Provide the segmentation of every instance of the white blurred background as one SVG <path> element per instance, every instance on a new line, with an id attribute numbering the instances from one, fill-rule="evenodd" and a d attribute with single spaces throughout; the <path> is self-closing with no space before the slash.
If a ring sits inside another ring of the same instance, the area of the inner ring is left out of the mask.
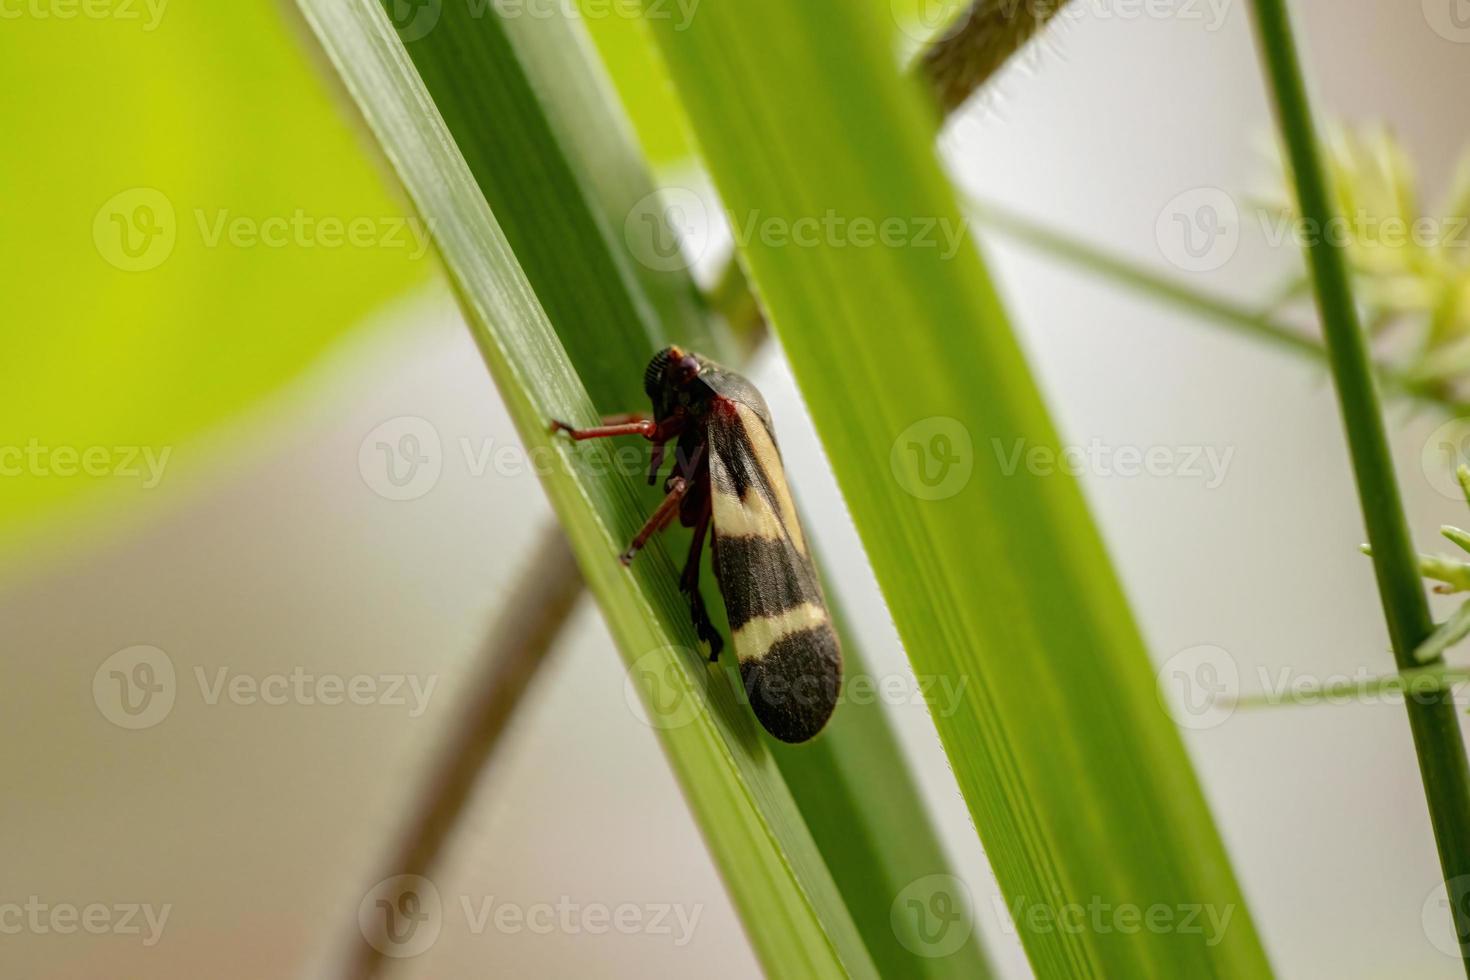
<path id="1" fill-rule="evenodd" d="M 120 532 L 87 528 L 0 592 L 9 668 L 0 692 L 0 730 L 8 747 L 1 863 L 7 900 L 146 905 L 169 914 L 156 943 L 140 913 L 141 935 L 0 934 L 0 974 L 18 977 L 323 977 L 352 931 L 367 876 L 380 860 L 501 601 L 533 558 L 530 548 L 549 513 L 533 475 L 478 474 L 467 455 L 518 443 L 449 295 L 437 288 L 388 310 L 266 414 L 178 453 L 224 460 L 223 445 L 247 445 L 210 473 L 169 480 L 166 499 Z M 1067 442 L 1081 446 L 1214 448 L 1229 463 L 1219 479 L 1088 474 L 1083 479 L 1157 663 L 1204 644 L 1225 650 L 1247 695 L 1282 676 L 1316 678 L 1392 669 L 1334 403 L 1324 371 L 993 238 L 986 250 Z M 627 706 L 619 661 L 594 608 L 586 602 L 526 702 L 436 884 L 447 910 L 438 942 L 398 970 L 403 977 L 758 975 L 758 967 L 651 732 Z M 1044 42 L 953 124 L 944 145 L 959 185 L 1201 286 L 1249 300 L 1262 299 L 1298 265 L 1245 218 L 1235 254 L 1207 274 L 1179 270 L 1159 223 L 1182 193 L 1220 187 L 1241 203 L 1270 182 L 1268 113 L 1242 2 L 1166 3 L 1172 16 L 1146 17 L 1143 2 L 1079 0 Z M 1275 967 L 1283 977 L 1459 976 L 1435 890 L 1437 865 L 1402 707 L 1386 704 L 1243 711 L 1184 732 Z M 1388 120 L 1418 163 L 1432 202 L 1467 141 L 1462 95 L 1470 89 L 1470 32 L 1448 18 L 1465 0 L 1297 2 L 1321 110 L 1340 120 Z M 754 375 L 771 403 L 796 487 L 879 672 L 908 670 L 784 364 L 769 354 Z M 1030 976 L 923 708 L 891 709 L 956 865 L 974 891 L 977 926 L 1005 977 Z M 246 704 L 207 693 L 223 677 L 257 679 L 299 671 L 316 676 L 411 675 L 426 699 L 401 705 Z M 92 698 L 93 675 L 110 655 L 141 644 L 164 651 L 178 674 L 177 700 L 161 724 L 129 732 L 106 718 Z M 465 910 L 560 903 L 586 908 L 677 906 L 691 925 L 664 935 L 477 928 Z M 441 442 L 439 478 L 416 500 L 387 500 L 359 452 L 378 425 L 404 416 L 427 421 Z M 1464 507 L 1426 476 L 1420 454 L 1441 418 L 1391 405 L 1392 435 L 1414 533 L 1427 550 L 1440 524 L 1470 521 Z"/>

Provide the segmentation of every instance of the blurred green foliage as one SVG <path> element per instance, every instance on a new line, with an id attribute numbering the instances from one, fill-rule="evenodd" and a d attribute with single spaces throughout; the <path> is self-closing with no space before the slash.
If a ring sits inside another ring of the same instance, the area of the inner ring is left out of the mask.
<path id="1" fill-rule="evenodd" d="M 6 324 L 0 380 L 0 560 L 13 559 L 22 541 L 56 547 L 55 535 L 35 536 L 46 523 L 76 539 L 75 502 L 139 503 L 174 485 L 205 452 L 200 430 L 235 415 L 297 375 L 364 315 L 430 273 L 426 239 L 407 221 L 384 168 L 377 167 L 350 111 L 313 60 L 294 12 L 271 3 L 38 4 L 8 9 L 0 27 L 0 128 L 8 142 L 0 167 L 5 196 L 0 238 L 0 285 Z"/>
<path id="2" fill-rule="evenodd" d="M 1289 176 L 1278 175 L 1279 189 L 1265 204 L 1266 211 L 1277 223 L 1277 234 L 1289 227 L 1295 240 L 1323 236 L 1343 245 L 1366 329 L 1409 380 L 1448 400 L 1469 395 L 1470 355 L 1470 151 L 1465 152 L 1441 202 L 1428 206 L 1413 159 L 1389 129 L 1380 125 L 1336 126 L 1326 144 L 1326 159 L 1340 226 L 1318 229 L 1301 217 L 1291 196 Z M 1283 294 L 1289 302 L 1310 297 L 1310 281 L 1304 272 L 1292 279 Z"/>

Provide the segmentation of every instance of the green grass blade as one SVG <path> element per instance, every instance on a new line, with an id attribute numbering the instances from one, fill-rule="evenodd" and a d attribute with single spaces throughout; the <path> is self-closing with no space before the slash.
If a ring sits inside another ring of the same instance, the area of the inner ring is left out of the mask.
<path id="1" fill-rule="evenodd" d="M 1179 737 L 1156 695 L 1152 668 L 1074 480 L 1005 464 L 1015 445 L 1056 452 L 1059 442 L 975 252 L 966 242 L 951 254 L 942 233 L 964 228 L 958 204 L 934 156 L 935 114 L 895 68 L 881 9 L 829 0 L 710 0 L 685 32 L 654 20 L 655 34 L 741 244 L 741 258 L 791 359 L 917 674 L 968 680 L 960 710 L 935 722 L 1039 976 L 1262 976 L 1270 970 Z M 1179 929 L 1072 928 L 1073 909 L 1157 909 L 1177 922 L 1187 908 L 1229 920 L 1212 935 Z M 909 246 L 839 240 L 828 219 L 893 226 Z"/>
<path id="2" fill-rule="evenodd" d="M 767 973 L 777 977 L 875 976 L 872 963 L 748 711 L 739 703 L 728 673 L 700 662 L 668 560 L 655 548 L 630 573 L 613 559 L 644 517 L 641 502 L 630 480 L 617 474 L 605 446 L 554 442 L 545 427 L 552 416 L 583 423 L 593 419 L 593 407 L 470 171 L 382 10 L 371 0 L 302 0 L 301 5 L 435 236 L 490 369 L 530 453 L 554 461 L 543 482 L 647 707 Z M 643 354 L 610 348 L 607 356 L 631 363 Z"/>
<path id="3" fill-rule="evenodd" d="M 623 218 L 655 188 L 634 146 L 628 141 L 607 83 L 590 60 L 580 25 L 561 17 L 506 19 L 468 16 L 462 0 L 449 0 L 435 29 L 405 45 L 427 87 L 539 296 L 551 291 L 546 312 L 597 405 L 610 411 L 639 403 L 628 391 L 640 381 L 638 371 L 602 372 L 614 347 L 643 352 L 655 345 L 674 341 L 704 351 L 719 351 L 702 305 L 688 301 L 695 288 L 683 269 L 651 269 L 629 254 Z M 903 942 L 891 921 L 891 895 L 912 884 L 950 883 L 952 874 L 881 705 L 874 698 L 853 697 L 817 743 L 792 749 L 771 743 L 781 770 L 880 971 L 887 975 L 981 978 L 989 974 L 976 933 L 957 924 L 967 935 L 941 958 L 931 955 L 936 948 L 907 933 Z M 844 634 L 849 678 L 866 673 L 857 637 Z M 644 340 L 631 325 L 642 317 Z"/>
<path id="4" fill-rule="evenodd" d="M 772 750 L 882 977 L 982 980 L 994 974 L 984 954 L 968 888 L 954 873 L 923 807 L 920 792 L 876 693 L 885 680 L 874 673 L 829 587 L 828 593 L 844 652 L 844 699 L 820 739 L 801 746 L 774 745 Z M 946 918 L 929 918 L 932 909 L 956 909 Z"/>
<path id="5" fill-rule="evenodd" d="M 410 21 L 400 26 L 405 47 L 577 371 L 599 409 L 610 414 L 643 406 L 642 364 L 660 345 L 677 340 L 717 356 L 730 350 L 712 331 L 697 289 L 677 261 L 658 269 L 636 260 L 627 243 L 626 218 L 656 189 L 630 133 L 608 101 L 591 44 L 562 14 L 500 16 L 493 5 L 477 0 L 443 0 L 431 30 Z M 644 209 L 652 218 L 663 218 L 662 210 Z M 395 0 L 383 0 L 384 9 L 393 10 Z"/>
<path id="6" fill-rule="evenodd" d="M 1443 661 L 1416 659 L 1416 651 L 1435 631 L 1397 482 L 1368 351 L 1352 292 L 1344 249 L 1329 236 L 1317 236 L 1306 252 L 1375 570 L 1377 583 L 1398 669 L 1404 671 L 1419 666 L 1438 667 Z M 1405 704 L 1464 967 L 1470 976 L 1470 831 L 1470 767 L 1452 695 L 1446 693 L 1437 698 L 1411 699 Z M 1299 208 L 1303 219 L 1325 229 L 1337 218 L 1285 0 L 1252 0 L 1261 57 L 1291 168 Z"/>

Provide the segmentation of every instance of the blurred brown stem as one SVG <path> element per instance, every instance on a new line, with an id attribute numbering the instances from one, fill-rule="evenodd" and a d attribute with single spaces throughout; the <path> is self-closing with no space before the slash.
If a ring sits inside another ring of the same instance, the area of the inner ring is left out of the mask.
<path id="1" fill-rule="evenodd" d="M 389 859 L 372 880 L 376 881 L 398 875 L 431 875 L 520 700 L 540 668 L 583 591 L 583 582 L 570 548 L 558 524 L 543 529 L 526 573 L 519 577 L 515 590 L 504 598 L 504 603 L 476 658 L 455 718 L 448 721 L 443 746 L 432 754 L 433 764 L 419 791 L 411 797 L 412 812 Z M 371 980 L 383 966 L 383 954 L 358 936 L 344 980 Z"/>
<path id="2" fill-rule="evenodd" d="M 998 72 L 1002 66 L 1065 6 L 1068 0 L 977 0 L 927 48 L 919 60 L 917 68 L 932 90 L 937 104 L 946 117 Z"/>

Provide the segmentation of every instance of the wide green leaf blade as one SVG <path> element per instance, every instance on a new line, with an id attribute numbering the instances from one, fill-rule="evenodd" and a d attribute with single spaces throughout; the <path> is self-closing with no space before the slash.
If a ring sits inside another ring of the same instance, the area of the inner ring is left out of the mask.
<path id="1" fill-rule="evenodd" d="M 953 873 L 882 703 L 879 692 L 890 678 L 876 674 L 829 587 L 828 592 L 844 655 L 844 699 L 820 738 L 800 746 L 773 745 L 775 757 L 882 976 L 889 977 L 980 980 L 994 973 L 982 949 L 977 921 L 965 915 L 971 900 L 967 885 Z"/>
<path id="2" fill-rule="evenodd" d="M 826 0 L 707 0 L 687 31 L 650 21 L 731 220 L 744 264 L 790 357 L 917 674 L 969 680 L 960 709 L 935 722 L 1034 967 L 1040 976 L 1262 976 L 1270 969 L 1178 734 L 1156 694 L 1153 669 L 1074 479 L 1025 464 L 1025 451 L 1059 452 L 1059 441 L 974 248 L 956 238 L 965 224 L 934 153 L 935 113 L 895 66 L 883 7 Z M 1131 920 L 1156 909 L 1147 929 Z"/>
<path id="3" fill-rule="evenodd" d="M 748 710 L 739 703 L 728 672 L 702 662 L 669 563 L 657 549 L 646 554 L 631 572 L 613 558 L 643 520 L 643 506 L 631 480 L 615 466 L 606 447 L 592 442 L 572 447 L 550 437 L 546 424 L 554 417 L 585 424 L 595 417 L 590 400 L 426 88 L 376 0 L 302 0 L 301 4 L 332 60 L 343 76 L 424 217 L 429 221 L 483 353 L 530 453 L 553 460 L 543 482 L 630 670 L 630 682 L 637 687 L 768 974 L 776 977 L 876 976 L 866 951 Z M 606 356 L 637 372 L 646 353 L 611 347 Z"/>

